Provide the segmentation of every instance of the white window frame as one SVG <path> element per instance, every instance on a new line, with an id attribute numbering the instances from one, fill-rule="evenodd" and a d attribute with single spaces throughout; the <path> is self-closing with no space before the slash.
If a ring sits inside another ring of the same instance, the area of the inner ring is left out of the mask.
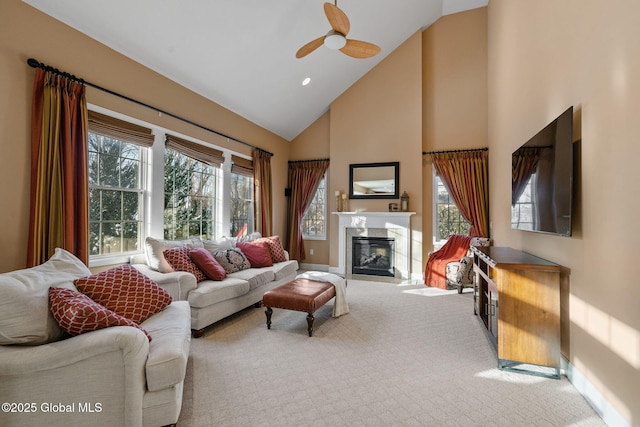
<path id="1" fill-rule="evenodd" d="M 153 124 L 92 104 L 88 104 L 88 109 L 100 113 L 125 121 L 152 129 L 154 140 L 153 146 L 146 149 L 143 175 L 140 180 L 144 187 L 143 194 L 143 234 L 141 238 L 142 246 L 138 252 L 124 254 L 104 256 L 90 256 L 89 267 L 99 267 L 118 264 L 128 263 L 133 256 L 145 254 L 144 242 L 147 237 L 164 238 L 164 163 L 165 135 L 169 133 L 181 138 L 207 146 L 211 146 L 222 151 L 225 160 L 220 169 L 221 178 L 218 182 L 216 190 L 216 209 L 218 213 L 215 219 L 215 239 L 230 235 L 230 203 L 228 195 L 230 194 L 230 180 L 231 158 L 232 154 L 241 157 L 247 157 L 246 155 L 196 139 L 172 130 Z"/>
<path id="2" fill-rule="evenodd" d="M 123 263 L 127 262 L 131 256 L 139 253 L 140 249 L 144 250 L 144 245 L 146 225 L 146 213 L 148 210 L 145 194 L 147 193 L 147 179 L 149 167 L 148 166 L 149 149 L 127 141 L 123 139 L 119 139 L 119 141 L 138 146 L 140 150 L 140 168 L 139 172 L 140 188 L 135 190 L 119 187 L 108 187 L 101 185 L 90 185 L 88 189 L 110 190 L 137 193 L 141 195 L 141 202 L 139 208 L 139 214 L 141 219 L 141 223 L 139 238 L 139 247 L 138 251 L 122 252 L 114 254 L 106 254 L 90 255 L 90 267 L 108 265 L 118 263 Z"/>
<path id="3" fill-rule="evenodd" d="M 318 234 L 310 235 L 305 233 L 305 231 L 302 226 L 302 236 L 304 240 L 326 240 L 327 228 L 327 174 L 325 173 L 320 185 L 313 198 L 311 204 L 303 216 L 302 223 L 304 225 L 304 219 L 307 214 L 309 209 L 313 206 L 317 196 L 318 190 L 322 189 L 325 193 L 324 198 L 324 202 L 322 208 L 322 212 L 324 220 L 323 223 L 323 234 Z"/>

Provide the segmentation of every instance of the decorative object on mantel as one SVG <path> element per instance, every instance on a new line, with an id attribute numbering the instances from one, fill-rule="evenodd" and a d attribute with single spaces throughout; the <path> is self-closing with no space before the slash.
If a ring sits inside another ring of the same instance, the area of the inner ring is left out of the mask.
<path id="1" fill-rule="evenodd" d="M 406 191 L 404 191 L 401 197 L 401 209 L 399 209 L 403 212 L 407 212 L 409 209 L 409 196 Z"/>
<path id="2" fill-rule="evenodd" d="M 389 212 L 397 212 L 398 210 L 398 204 L 396 203 L 389 203 L 388 208 Z"/>
<path id="3" fill-rule="evenodd" d="M 347 212 L 349 211 L 347 195 L 348 194 L 344 193 L 342 195 L 342 205 L 341 207 L 343 212 Z"/>
<path id="4" fill-rule="evenodd" d="M 343 211 L 342 206 L 342 199 L 340 190 L 336 190 L 335 192 L 336 202 L 336 210 L 337 212 L 341 212 Z"/>

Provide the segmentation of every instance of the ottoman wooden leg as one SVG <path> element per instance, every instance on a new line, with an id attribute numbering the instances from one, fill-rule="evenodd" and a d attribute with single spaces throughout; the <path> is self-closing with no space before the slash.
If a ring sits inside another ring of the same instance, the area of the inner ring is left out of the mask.
<path id="1" fill-rule="evenodd" d="M 308 327 L 308 334 L 310 338 L 312 335 L 313 329 L 314 317 L 312 313 L 308 313 L 307 319 Z"/>
<path id="2" fill-rule="evenodd" d="M 265 311 L 267 322 L 267 328 L 270 329 L 271 323 L 271 319 L 272 313 L 273 311 L 271 307 L 266 307 Z"/>

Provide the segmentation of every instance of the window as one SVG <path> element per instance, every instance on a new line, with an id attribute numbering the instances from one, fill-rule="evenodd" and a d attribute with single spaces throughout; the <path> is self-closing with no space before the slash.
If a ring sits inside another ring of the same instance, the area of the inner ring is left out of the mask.
<path id="1" fill-rule="evenodd" d="M 144 240 L 147 236 L 175 240 L 198 236 L 205 240 L 254 231 L 253 170 L 252 160 L 204 141 L 198 141 L 123 115 L 95 107 L 97 111 L 89 110 L 90 267 L 95 267 L 128 262 L 131 255 L 144 253 Z"/>
<path id="2" fill-rule="evenodd" d="M 254 191 L 253 177 L 235 173 L 230 174 L 231 180 L 230 203 L 231 213 L 230 217 L 231 223 L 231 228 L 230 230 L 231 236 L 237 236 L 246 235 L 254 231 L 254 212 L 253 189 Z"/>
<path id="3" fill-rule="evenodd" d="M 141 241 L 143 234 L 143 187 L 144 159 L 147 149 L 121 140 L 89 132 L 89 244 L 90 256 L 114 255 L 138 252 L 142 249 Z"/>
<path id="4" fill-rule="evenodd" d="M 311 240 L 316 239 L 326 239 L 326 175 L 321 181 L 312 201 L 310 205 L 303 216 L 301 225 L 302 229 L 303 238 Z"/>
<path id="5" fill-rule="evenodd" d="M 518 200 L 512 210 L 511 219 L 512 227 L 522 229 L 532 230 L 534 222 L 533 199 L 535 197 L 532 193 L 532 188 L 535 188 L 535 182 L 537 178 L 537 173 L 531 174 L 531 176 Z"/>
<path id="6" fill-rule="evenodd" d="M 232 163 L 230 172 L 230 236 L 239 236 L 246 235 L 254 231 L 254 202 L 253 198 L 254 190 L 253 167 L 253 160 L 242 157 L 234 155 L 231 156 Z"/>
<path id="7" fill-rule="evenodd" d="M 438 176 L 434 176 L 435 213 L 434 244 L 443 244 L 451 234 L 456 234 L 467 235 L 470 228 L 470 224 L 464 220 L 444 184 Z"/>
<path id="8" fill-rule="evenodd" d="M 169 240 L 184 239 L 194 236 L 199 236 L 205 239 L 215 239 L 216 190 L 219 177 L 219 168 L 207 164 L 180 153 L 172 149 L 167 148 L 165 152 L 164 179 L 164 238 Z"/>

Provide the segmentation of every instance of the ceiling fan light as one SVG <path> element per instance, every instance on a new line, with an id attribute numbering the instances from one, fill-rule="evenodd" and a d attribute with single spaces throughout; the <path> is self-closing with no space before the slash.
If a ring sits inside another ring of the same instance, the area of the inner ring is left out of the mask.
<path id="1" fill-rule="evenodd" d="M 325 36 L 324 41 L 324 45 L 329 48 L 335 50 L 341 49 L 346 45 L 347 41 L 345 36 L 337 32 L 332 30 Z"/>

